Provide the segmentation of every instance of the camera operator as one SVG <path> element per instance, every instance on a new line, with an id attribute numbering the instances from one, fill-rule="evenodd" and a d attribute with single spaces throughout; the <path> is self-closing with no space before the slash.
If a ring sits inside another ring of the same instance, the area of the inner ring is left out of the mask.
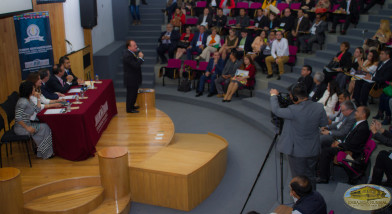
<path id="1" fill-rule="evenodd" d="M 294 104 L 289 106 L 286 108 L 280 108 L 277 95 L 280 93 L 275 89 L 271 89 L 270 92 L 271 97 L 270 100 L 272 113 L 279 117 L 283 118 L 285 121 L 283 126 L 282 133 L 277 144 L 277 149 L 278 151 L 287 155 L 292 176 L 304 175 L 311 179 L 313 189 L 316 189 L 316 182 L 315 169 L 318 156 L 320 152 L 320 146 L 319 127 L 325 127 L 328 123 L 328 119 L 322 104 L 309 101 L 306 87 L 302 84 L 296 84 L 291 88 L 290 97 Z"/>

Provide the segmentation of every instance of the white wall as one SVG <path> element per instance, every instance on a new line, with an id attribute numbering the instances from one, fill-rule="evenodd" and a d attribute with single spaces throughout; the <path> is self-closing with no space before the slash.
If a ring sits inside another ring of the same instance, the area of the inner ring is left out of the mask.
<path id="1" fill-rule="evenodd" d="M 70 45 L 66 43 L 67 51 L 67 53 L 78 50 L 85 47 L 84 42 L 83 28 L 81 26 L 80 15 L 80 11 L 79 0 L 69 0 L 64 3 L 63 4 L 64 17 L 65 31 L 65 37 L 72 45 L 72 50 Z M 55 59 L 55 61 L 57 60 L 59 59 Z"/>
<path id="2" fill-rule="evenodd" d="M 97 0 L 97 7 L 98 15 L 97 26 L 93 27 L 92 33 L 93 53 L 95 53 L 107 45 L 113 42 L 114 42 L 113 16 L 112 13 L 112 0 Z M 128 25 L 123 25 L 126 26 Z"/>

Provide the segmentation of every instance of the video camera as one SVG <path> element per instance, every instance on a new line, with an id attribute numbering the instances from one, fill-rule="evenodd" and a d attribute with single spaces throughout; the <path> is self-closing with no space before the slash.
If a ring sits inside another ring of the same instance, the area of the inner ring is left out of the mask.
<path id="1" fill-rule="evenodd" d="M 290 97 L 290 94 L 288 93 L 280 93 L 276 96 L 278 97 L 278 101 L 280 108 L 286 108 L 290 105 L 294 103 L 293 102 Z M 284 122 L 284 119 L 277 116 L 273 113 L 271 111 L 271 122 L 277 129 L 277 134 L 281 134 Z"/>

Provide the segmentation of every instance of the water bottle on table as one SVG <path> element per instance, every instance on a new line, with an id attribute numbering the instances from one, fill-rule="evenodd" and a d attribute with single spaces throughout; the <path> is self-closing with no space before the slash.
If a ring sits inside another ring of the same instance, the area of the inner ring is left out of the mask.
<path id="1" fill-rule="evenodd" d="M 99 76 L 97 75 L 95 75 L 95 81 L 99 81 Z"/>
<path id="2" fill-rule="evenodd" d="M 68 100 L 67 103 L 67 112 L 71 112 L 71 104 Z"/>

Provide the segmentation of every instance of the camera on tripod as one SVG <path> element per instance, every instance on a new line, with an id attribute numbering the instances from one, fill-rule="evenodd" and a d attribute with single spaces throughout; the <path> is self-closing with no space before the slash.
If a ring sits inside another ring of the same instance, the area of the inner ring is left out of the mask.
<path id="1" fill-rule="evenodd" d="M 293 102 L 290 97 L 290 94 L 288 93 L 280 93 L 276 96 L 278 97 L 278 101 L 280 108 L 286 108 L 290 105 L 294 103 Z M 284 122 L 284 119 L 277 116 L 273 113 L 271 111 L 271 122 L 277 129 L 277 134 L 281 134 Z"/>

